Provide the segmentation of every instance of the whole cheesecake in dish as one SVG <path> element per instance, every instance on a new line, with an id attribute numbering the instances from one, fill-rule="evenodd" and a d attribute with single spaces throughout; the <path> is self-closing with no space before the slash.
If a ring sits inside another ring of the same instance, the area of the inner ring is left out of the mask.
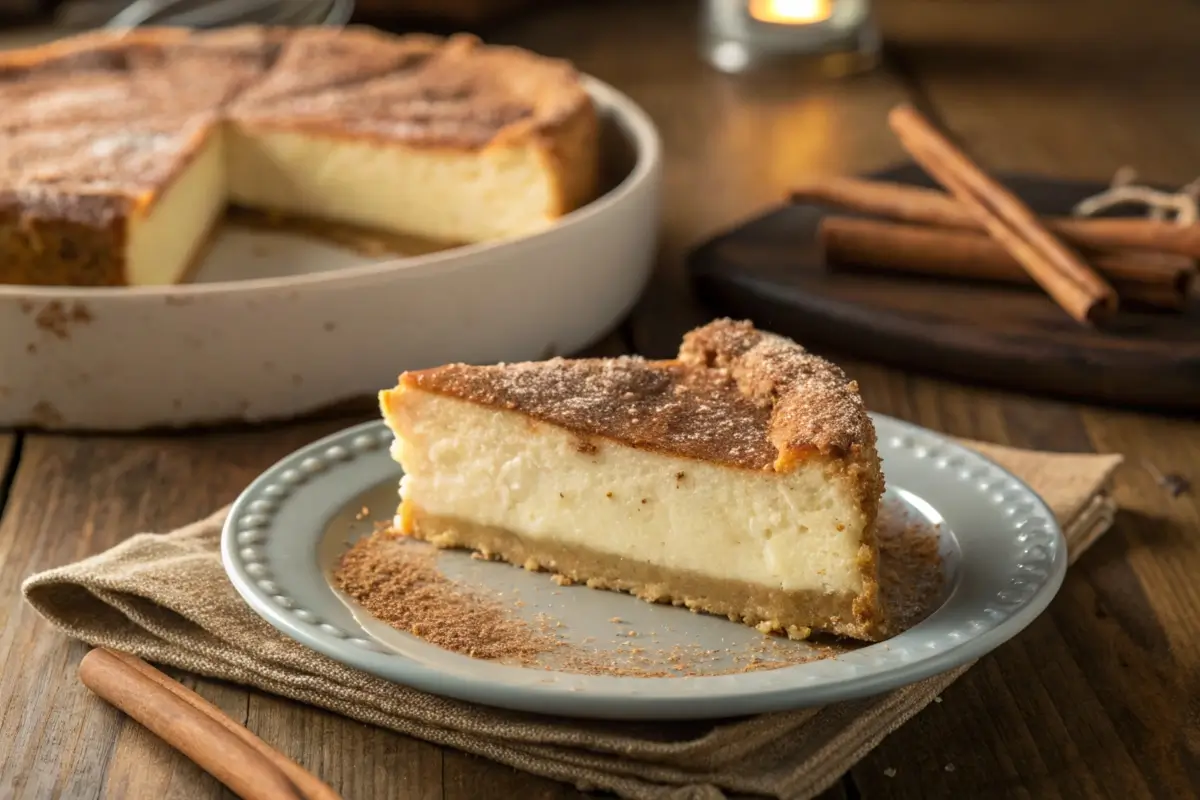
<path id="1" fill-rule="evenodd" d="M 458 244 L 512 237 L 535 232 L 593 198 L 598 182 L 598 122 L 590 98 L 572 65 L 509 47 L 485 46 L 473 37 L 393 36 L 369 29 L 288 29 L 246 27 L 210 32 L 164 29 L 135 30 L 124 35 L 90 34 L 0 56 L 0 284 L 159 285 L 183 281 L 228 204 Z"/>
<path id="2" fill-rule="evenodd" d="M 884 638 L 885 626 L 878 590 L 875 525 L 883 484 L 872 424 L 856 387 L 837 367 L 784 338 L 755 330 L 750 324 L 719 320 L 686 335 L 676 360 L 652 361 L 631 357 L 476 366 L 458 364 L 402 374 L 397 387 L 380 394 L 383 417 L 396 436 L 392 455 L 404 468 L 396 531 L 445 547 L 466 548 L 531 569 L 544 569 L 595 588 L 629 591 L 648 601 L 675 603 L 802 639 L 814 631 L 866 640 Z"/>

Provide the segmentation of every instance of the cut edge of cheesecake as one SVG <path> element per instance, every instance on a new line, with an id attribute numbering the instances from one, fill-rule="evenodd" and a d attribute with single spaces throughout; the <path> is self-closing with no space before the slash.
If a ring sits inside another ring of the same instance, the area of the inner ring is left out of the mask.
<path id="1" fill-rule="evenodd" d="M 454 243 L 493 241 L 537 232 L 594 197 L 599 183 L 599 124 L 595 106 L 571 63 L 508 46 L 488 45 L 469 33 L 442 38 L 416 34 L 389 40 L 399 53 L 418 56 L 419 83 L 401 66 L 396 74 L 380 72 L 361 82 L 258 98 L 254 87 L 229 108 L 231 198 L 233 203 Z M 392 110 L 415 102 L 421 107 L 444 101 L 449 115 L 427 130 L 396 135 L 412 125 Z M 459 98 L 464 86 L 474 92 Z M 267 89 L 273 73 L 260 86 Z"/>
<path id="2" fill-rule="evenodd" d="M 59 185 L 0 188 L 0 251 L 6 258 L 0 269 L 0 281 L 22 284 L 101 286 L 178 284 L 198 262 L 225 206 L 224 144 L 218 121 L 195 118 L 175 130 L 164 124 L 140 130 L 113 125 L 72 132 L 65 146 L 80 144 L 96 151 L 110 147 L 114 153 L 95 158 L 89 170 L 102 175 L 107 160 L 129 169 L 128 182 L 119 186 L 68 180 Z M 148 161 L 136 152 L 152 139 L 166 143 Z M 53 254 L 53 266 L 47 267 L 46 254 Z"/>
<path id="3" fill-rule="evenodd" d="M 482 148 L 385 140 L 326 125 L 305 124 L 287 119 L 262 120 L 233 117 L 226 124 L 230 201 L 237 206 L 347 224 L 454 244 L 494 241 L 535 233 L 586 203 L 596 193 L 599 181 L 597 165 L 598 125 L 594 108 L 589 102 L 562 120 L 524 136 L 507 136 Z M 379 174 L 390 175 L 388 182 L 376 179 Z"/>
<path id="4" fill-rule="evenodd" d="M 873 641 L 889 636 L 879 594 L 876 519 L 883 484 L 873 426 L 854 384 L 836 367 L 783 338 L 728 320 L 719 320 L 687 334 L 676 360 L 647 361 L 633 357 L 552 361 L 486 367 L 454 365 L 403 374 L 396 388 L 380 393 L 382 414 L 396 436 L 393 455 L 405 470 L 395 531 L 445 547 L 466 548 L 531 569 L 546 570 L 592 587 L 626 591 L 653 602 L 670 602 L 797 638 L 816 632 Z"/>

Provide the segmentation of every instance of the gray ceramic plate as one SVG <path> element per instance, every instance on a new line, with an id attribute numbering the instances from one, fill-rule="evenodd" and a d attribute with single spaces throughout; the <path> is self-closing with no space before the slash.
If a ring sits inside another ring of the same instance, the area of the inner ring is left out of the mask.
<path id="1" fill-rule="evenodd" d="M 331 571 L 349 542 L 372 530 L 372 519 L 389 518 L 395 507 L 399 469 L 389 456 L 390 434 L 381 423 L 364 424 L 323 439 L 283 459 L 255 481 L 234 504 L 223 532 L 222 555 L 230 580 L 253 609 L 284 634 L 339 662 L 424 691 L 500 707 L 568 716 L 631 719 L 711 718 L 813 706 L 885 692 L 978 658 L 1019 632 L 1044 610 L 1060 586 L 1067 564 L 1065 540 L 1051 513 L 1030 488 L 997 465 L 935 433 L 887 417 L 875 416 L 891 505 L 938 524 L 947 587 L 941 605 L 921 623 L 889 641 L 826 658 L 770 670 L 730 673 L 730 665 L 763 645 L 764 636 L 746 626 L 668 606 L 652 605 L 623 594 L 555 585 L 548 576 L 451 552 L 438 555 L 441 572 L 478 590 L 521 599 L 519 614 L 543 614 L 562 622 L 563 638 L 615 646 L 625 631 L 653 631 L 653 652 L 698 648 L 714 654 L 696 676 L 629 677 L 507 665 L 445 651 L 376 621 L 330 585 Z M 783 643 L 775 647 L 809 647 L 804 643 Z M 373 513 L 359 521 L 364 506 Z"/>

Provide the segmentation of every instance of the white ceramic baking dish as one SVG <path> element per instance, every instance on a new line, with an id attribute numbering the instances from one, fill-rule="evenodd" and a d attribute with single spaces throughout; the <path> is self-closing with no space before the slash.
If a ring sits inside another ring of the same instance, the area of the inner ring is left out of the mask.
<path id="1" fill-rule="evenodd" d="M 586 82 L 603 119 L 605 168 L 613 189 L 534 236 L 373 263 L 352 252 L 282 233 L 223 231 L 205 262 L 206 282 L 167 287 L 105 288 L 0 286 L 0 425 L 112 431 L 291 418 L 392 386 L 399 371 L 455 361 L 478 363 L 535 359 L 576 351 L 605 334 L 629 311 L 647 280 L 655 254 L 661 172 L 661 143 L 652 121 L 627 96 L 591 77 Z M 220 274 L 270 276 L 213 281 Z"/>

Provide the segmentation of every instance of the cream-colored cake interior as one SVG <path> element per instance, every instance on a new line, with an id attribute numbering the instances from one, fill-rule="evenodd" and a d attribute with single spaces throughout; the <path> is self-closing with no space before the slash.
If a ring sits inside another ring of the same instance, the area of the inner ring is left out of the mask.
<path id="1" fill-rule="evenodd" d="M 213 129 L 208 134 L 200 150 L 176 176 L 174 180 L 148 208 L 147 213 L 130 215 L 127 228 L 126 279 L 130 285 L 164 285 L 178 283 L 193 262 L 226 205 L 225 141 L 219 130 Z"/>
<path id="2" fill-rule="evenodd" d="M 128 229 L 127 279 L 131 285 L 159 285 L 179 282 L 228 203 L 443 241 L 466 243 L 526 235 L 550 224 L 556 216 L 556 194 L 537 150 L 531 146 L 495 147 L 473 152 L 409 146 L 291 132 L 248 133 L 228 123 L 211 129 L 203 148 L 175 177 L 144 216 L 131 216 Z"/>
<path id="3" fill-rule="evenodd" d="M 531 146 L 493 147 L 474 152 L 443 148 L 418 148 L 396 143 L 287 131 L 252 131 L 230 125 L 228 164 L 231 202 L 247 207 L 280 211 L 450 242 L 473 242 L 527 234 L 548 224 L 555 214 L 555 197 L 548 172 L 540 165 L 538 152 Z"/>
<path id="4" fill-rule="evenodd" d="M 400 494 L 427 513 L 461 518 L 514 531 L 530 538 L 553 537 L 561 544 L 576 544 L 606 553 L 712 577 L 744 581 L 785 590 L 861 591 L 862 584 L 856 561 L 865 520 L 852 500 L 818 463 L 786 474 L 732 469 L 601 442 L 596 453 L 581 451 L 579 438 L 564 430 L 517 414 L 408 389 L 388 423 L 399 432 L 393 454 L 405 469 Z M 405 410 L 419 406 L 419 414 Z"/>

